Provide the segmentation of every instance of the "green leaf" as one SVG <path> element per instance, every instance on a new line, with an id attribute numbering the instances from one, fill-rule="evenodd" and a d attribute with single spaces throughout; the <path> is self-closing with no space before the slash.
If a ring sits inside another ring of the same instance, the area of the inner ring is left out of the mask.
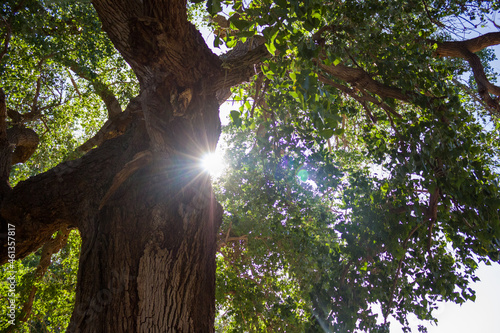
<path id="1" fill-rule="evenodd" d="M 222 11 L 222 5 L 220 0 L 207 0 L 206 7 L 208 12 L 213 16 L 218 13 Z"/>
<path id="2" fill-rule="evenodd" d="M 325 129 L 318 131 L 320 135 L 321 136 L 326 139 L 327 139 L 331 138 L 334 134 L 334 131 L 331 129 Z"/>
<path id="3" fill-rule="evenodd" d="M 232 122 L 233 122 L 236 127 L 240 127 L 242 124 L 241 114 L 239 111 L 233 110 L 230 113 L 230 117 Z"/>

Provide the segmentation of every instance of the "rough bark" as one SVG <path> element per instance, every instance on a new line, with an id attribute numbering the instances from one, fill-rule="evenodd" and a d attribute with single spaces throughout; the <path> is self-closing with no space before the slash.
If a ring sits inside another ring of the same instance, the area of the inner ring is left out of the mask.
<path id="1" fill-rule="evenodd" d="M 112 177 L 110 188 L 114 188 L 110 195 L 99 193 L 79 225 L 83 240 L 75 308 L 68 332 L 213 332 L 215 304 L 215 267 L 216 233 L 222 217 L 222 208 L 215 201 L 209 180 L 199 166 L 199 157 L 205 152 L 214 149 L 220 132 L 220 123 L 218 117 L 218 104 L 214 96 L 198 94 L 191 99 L 189 105 L 180 117 L 170 111 L 174 107 L 164 100 L 163 96 L 150 91 L 141 97 L 161 123 L 157 127 L 160 139 L 150 137 L 151 131 L 147 131 L 147 121 L 141 121 L 134 129 L 126 145 L 130 151 L 126 160 L 134 162 L 144 156 L 149 156 L 145 163 L 127 163 L 114 175 L 127 174 L 125 178 Z M 161 140 L 167 149 L 155 150 L 154 140 Z M 165 107 L 159 111 L 151 106 L 159 107 L 163 101 Z M 112 141 L 122 139 L 126 134 Z"/>
<path id="2" fill-rule="evenodd" d="M 12 154 L 11 164 L 22 163 L 26 162 L 33 154 L 36 150 L 38 146 L 39 142 L 39 138 L 36 132 L 28 128 L 21 126 L 15 126 L 7 129 L 7 135 L 10 146 L 15 148 Z"/>
<path id="3" fill-rule="evenodd" d="M 111 201 L 94 217 L 90 217 L 86 226 L 82 228 L 83 240 L 75 308 L 68 332 L 212 332 L 215 307 L 215 237 L 221 216 L 221 209 L 214 199 L 208 179 L 203 175 L 194 180 L 184 168 L 163 159 L 158 159 L 128 179 L 114 195 L 115 200 Z"/>
<path id="4" fill-rule="evenodd" d="M 132 130 L 117 139 L 106 141 L 102 146 L 79 159 L 63 163 L 46 172 L 19 183 L 3 200 L 0 212 L 3 219 L 1 232 L 7 231 L 7 222 L 16 226 L 16 258 L 21 259 L 35 251 L 51 238 L 52 234 L 65 225 L 72 226 L 78 226 L 82 215 L 91 214 L 106 191 L 114 174 L 120 170 L 134 152 L 128 145 L 132 136 Z M 7 259 L 5 246 L 0 246 L 0 264 L 4 263 Z"/>
<path id="5" fill-rule="evenodd" d="M 136 73 L 142 86 L 154 85 L 167 81 L 181 87 L 191 86 L 207 75 L 216 76 L 220 71 L 220 59 L 208 48 L 201 35 L 187 19 L 186 2 L 177 0 L 173 1 L 162 0 L 148 1 L 94 0 L 93 4 L 98 13 L 104 29 L 117 49 Z"/>

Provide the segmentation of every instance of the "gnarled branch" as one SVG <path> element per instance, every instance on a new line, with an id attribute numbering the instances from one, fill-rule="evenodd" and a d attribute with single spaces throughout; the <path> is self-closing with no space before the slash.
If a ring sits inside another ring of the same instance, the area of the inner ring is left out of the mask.
<path id="1" fill-rule="evenodd" d="M 16 225 L 16 259 L 21 259 L 36 250 L 52 238 L 53 233 L 65 226 L 79 227 L 83 220 L 97 212 L 99 204 L 109 187 L 114 177 L 133 157 L 138 152 L 148 148 L 148 144 L 144 137 L 144 133 L 135 134 L 130 130 L 120 136 L 103 143 L 99 148 L 89 152 L 81 158 L 62 163 L 46 172 L 30 178 L 18 184 L 3 198 L 0 208 L 0 266 L 8 259 L 6 238 L 7 224 Z"/>
<path id="2" fill-rule="evenodd" d="M 438 44 L 435 54 L 440 57 L 449 57 L 462 58 L 468 62 L 473 72 L 474 77 L 478 87 L 478 93 L 485 102 L 487 106 L 494 110 L 495 112 L 500 114 L 500 105 L 498 101 L 492 98 L 490 94 L 500 96 L 500 87 L 493 84 L 487 79 L 484 69 L 479 57 L 475 53 L 482 50 L 487 47 L 500 44 L 500 32 L 491 32 L 472 39 L 462 41 L 458 41 L 437 43 Z M 433 43 L 437 42 L 429 41 Z"/>
<path id="3" fill-rule="evenodd" d="M 222 68 L 223 72 L 219 75 L 214 83 L 213 88 L 217 93 L 217 98 L 220 105 L 230 96 L 230 88 L 236 85 L 249 80 L 249 79 L 260 71 L 257 64 L 261 63 L 263 59 L 268 58 L 270 54 L 265 46 L 265 38 L 257 36 L 244 43 L 238 43 L 235 47 L 225 54 L 221 55 L 220 58 L 222 61 Z"/>
<path id="4" fill-rule="evenodd" d="M 33 154 L 36 150 L 38 146 L 39 142 L 39 137 L 37 133 L 31 129 L 20 126 L 16 126 L 8 129 L 7 132 L 8 140 L 11 147 L 16 147 L 12 155 L 12 159 L 11 164 L 23 163 L 27 161 Z"/>
<path id="5" fill-rule="evenodd" d="M 63 227 L 55 238 L 53 238 L 49 241 L 42 247 L 40 260 L 38 265 L 34 274 L 34 280 L 30 290 L 28 298 L 24 304 L 21 312 L 21 316 L 20 321 L 23 322 L 27 321 L 31 314 L 32 310 L 33 302 L 36 294 L 37 288 L 34 282 L 41 280 L 45 274 L 49 267 L 51 263 L 52 255 L 56 253 L 60 250 L 66 245 L 69 234 L 71 229 Z"/>
<path id="6" fill-rule="evenodd" d="M 116 137 L 123 134 L 132 121 L 133 114 L 140 111 L 140 104 L 137 98 L 133 98 L 130 102 L 124 112 L 121 112 L 107 120 L 101 128 L 93 137 L 89 139 L 83 144 L 77 148 L 77 152 L 84 153 L 88 151 L 97 146 L 99 146 L 105 141 Z"/>
<path id="7" fill-rule="evenodd" d="M 135 72 L 142 86 L 155 85 L 166 80 L 184 87 L 190 86 L 204 77 L 208 77 L 219 71 L 220 63 L 218 58 L 206 44 L 202 36 L 187 19 L 186 3 L 182 0 L 150 0 L 127 2 L 120 0 L 92 0 L 103 26 L 114 45 Z"/>
<path id="8" fill-rule="evenodd" d="M 437 43 L 438 46 L 435 52 L 437 56 L 444 57 L 461 57 L 465 59 L 465 57 L 462 53 L 462 50 L 467 50 L 470 52 L 475 53 L 484 49 L 488 47 L 500 44 L 500 32 L 491 32 L 472 39 L 460 41 L 455 41 L 441 42 L 429 41 L 432 43 Z"/>

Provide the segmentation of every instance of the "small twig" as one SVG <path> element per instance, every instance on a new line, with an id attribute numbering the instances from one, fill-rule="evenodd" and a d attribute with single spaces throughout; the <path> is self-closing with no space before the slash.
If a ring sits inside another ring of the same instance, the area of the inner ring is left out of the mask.
<path id="1" fill-rule="evenodd" d="M 500 26 L 496 24 L 495 20 L 490 18 L 488 18 L 488 22 L 489 21 L 498 29 L 500 29 Z"/>
<path id="2" fill-rule="evenodd" d="M 365 111 L 365 113 L 370 120 L 375 124 L 377 123 L 378 119 L 376 116 L 374 116 L 367 104 L 363 101 L 364 102 L 360 102 Z"/>
<path id="3" fill-rule="evenodd" d="M 430 21 L 435 24 L 439 27 L 444 28 L 445 26 L 444 24 L 438 21 L 435 21 L 432 17 L 429 11 L 428 10 L 428 6 L 425 0 L 423 0 L 424 8 L 425 11 Z"/>
<path id="4" fill-rule="evenodd" d="M 42 75 L 40 74 L 37 80 L 35 94 L 33 98 L 33 100 L 31 108 L 31 113 L 33 114 L 37 114 L 39 111 L 37 106 L 41 88 L 41 83 Z"/>
<path id="5" fill-rule="evenodd" d="M 43 115 L 42 117 L 40 117 L 41 120 L 46 130 L 43 134 L 42 136 L 46 134 L 46 133 L 50 133 L 51 132 L 50 128 L 49 128 L 45 118 Z"/>
<path id="6" fill-rule="evenodd" d="M 69 76 L 71 82 L 74 88 L 78 95 L 79 95 L 80 99 L 82 99 L 82 95 L 79 90 L 78 85 L 77 86 L 76 82 L 69 69 L 66 69 L 67 72 Z"/>

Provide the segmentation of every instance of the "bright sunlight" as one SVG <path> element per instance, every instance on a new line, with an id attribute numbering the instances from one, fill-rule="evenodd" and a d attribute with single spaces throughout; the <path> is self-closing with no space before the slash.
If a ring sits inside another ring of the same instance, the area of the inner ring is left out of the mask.
<path id="1" fill-rule="evenodd" d="M 222 173 L 224 171 L 225 165 L 222 152 L 221 152 L 217 149 L 215 153 L 209 153 L 204 156 L 201 161 L 203 169 L 209 172 L 211 176 L 215 178 L 219 177 Z"/>

